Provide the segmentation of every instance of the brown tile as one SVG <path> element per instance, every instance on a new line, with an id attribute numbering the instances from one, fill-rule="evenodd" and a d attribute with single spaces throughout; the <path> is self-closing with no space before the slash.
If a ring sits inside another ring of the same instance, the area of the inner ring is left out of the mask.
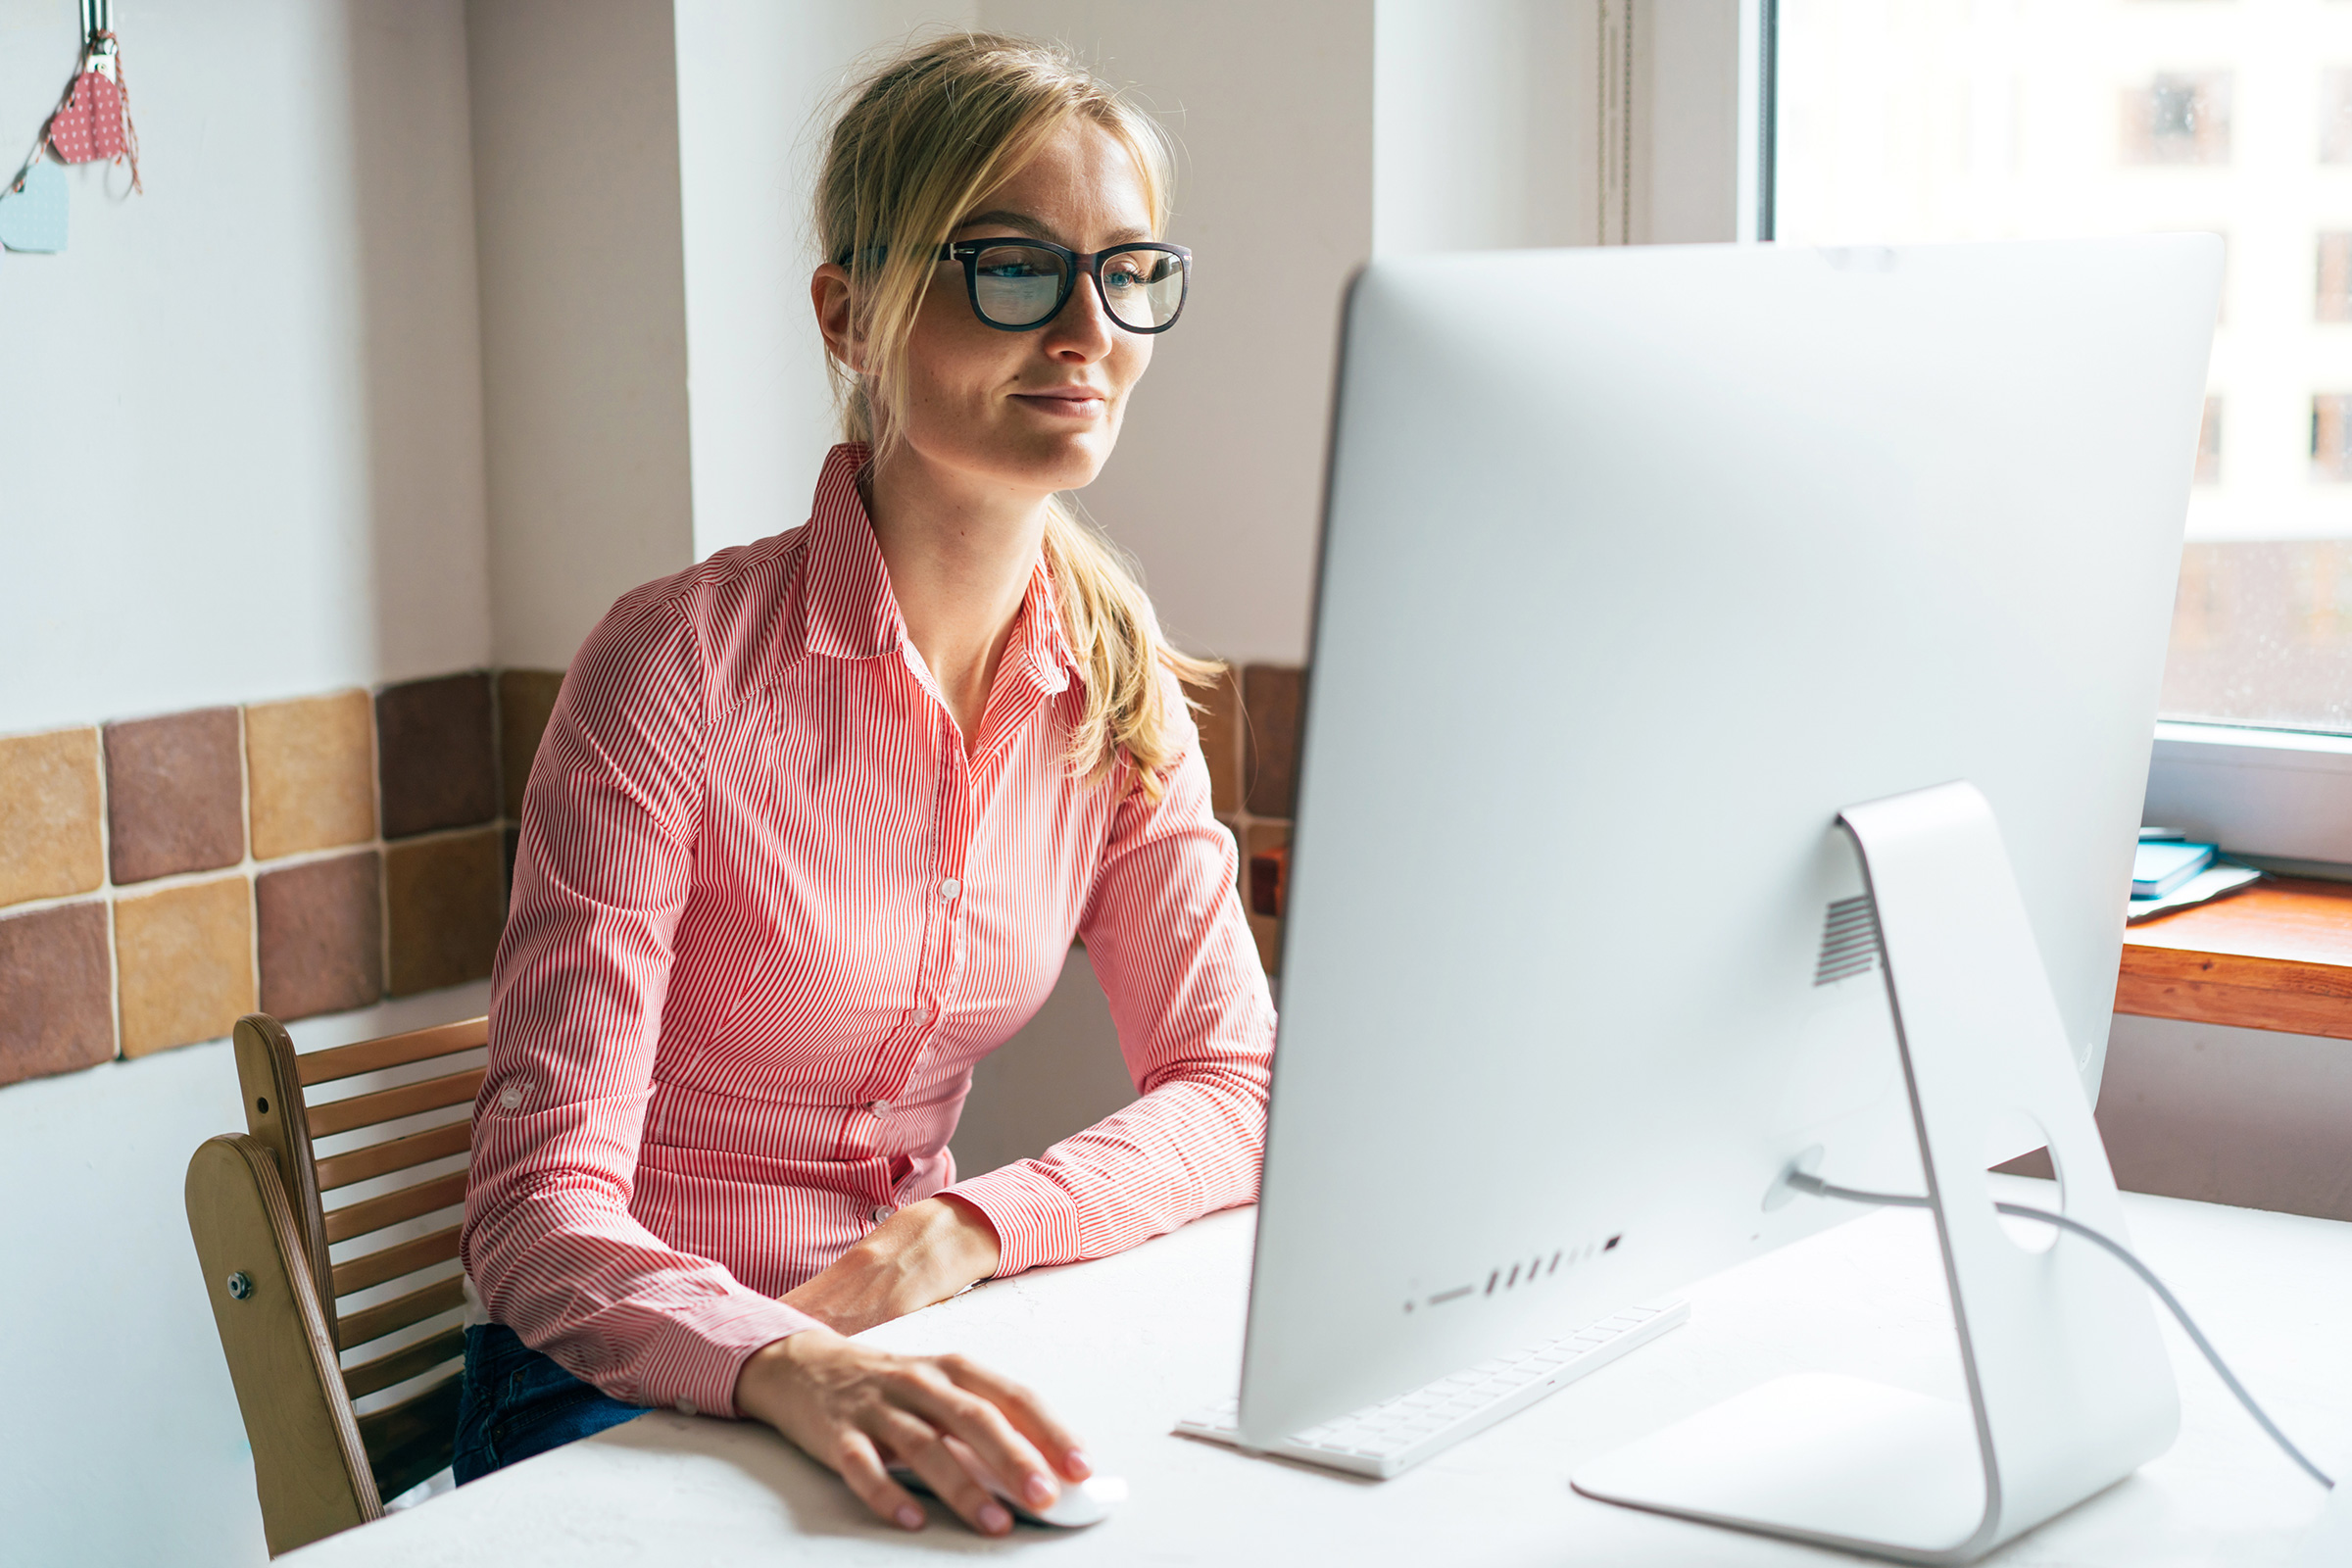
<path id="1" fill-rule="evenodd" d="M 489 821 L 499 814 L 488 674 L 473 672 L 386 687 L 376 697 L 377 748 L 384 837 L 392 838 Z"/>
<path id="2" fill-rule="evenodd" d="M 1249 827 L 1245 884 L 1248 906 L 1252 913 L 1278 917 L 1283 913 L 1287 890 L 1291 829 L 1289 823 L 1253 822 Z"/>
<path id="3" fill-rule="evenodd" d="M 1249 917 L 1250 929 L 1256 943 L 1263 969 L 1270 976 L 1278 973 L 1282 923 L 1278 918 L 1253 914 Z"/>
<path id="4" fill-rule="evenodd" d="M 234 708 L 216 708 L 107 725 L 104 730 L 111 876 L 119 886 L 170 874 L 214 869 L 236 864 L 244 856 L 243 783 L 238 713 Z"/>
<path id="5" fill-rule="evenodd" d="M 399 996 L 455 985 L 488 976 L 507 911 L 503 893 L 501 829 L 490 829 L 388 846 L 384 854 L 390 941 L 389 994 Z"/>
<path id="6" fill-rule="evenodd" d="M 1238 670 L 1228 669 L 1207 689 L 1195 689 L 1194 696 L 1202 706 L 1195 715 L 1200 734 L 1202 757 L 1210 774 L 1213 810 L 1224 814 L 1240 809 L 1243 793 L 1242 781 L 1243 742 Z"/>
<path id="7" fill-rule="evenodd" d="M 116 1054 L 106 906 L 95 900 L 0 919 L 0 1084 L 86 1067 L 112 1059 Z"/>
<path id="8" fill-rule="evenodd" d="M 263 873 L 257 880 L 256 896 L 261 1007 L 283 1021 L 374 1004 L 383 995 L 382 896 L 380 857 L 371 850 L 353 855 L 302 863 Z"/>
<path id="9" fill-rule="evenodd" d="M 498 673 L 498 704 L 503 813 L 511 818 L 519 816 L 521 800 L 535 754 L 561 686 L 562 672 L 525 669 L 507 669 Z"/>
<path id="10" fill-rule="evenodd" d="M 103 881 L 97 730 L 82 728 L 0 740 L 0 906 L 95 890 Z"/>
<path id="11" fill-rule="evenodd" d="M 1295 814 L 1296 771 L 1300 707 L 1301 671 L 1296 667 L 1252 664 L 1244 673 L 1247 735 L 1247 811 L 1256 816 L 1289 817 Z"/>
<path id="12" fill-rule="evenodd" d="M 245 719 L 254 858 L 263 859 L 367 841 L 376 836 L 371 709 L 366 692 L 348 691 L 320 697 L 248 707 Z"/>
<path id="13" fill-rule="evenodd" d="M 251 883 L 240 874 L 116 901 L 116 948 L 120 964 L 122 1051 L 126 1058 L 228 1035 L 238 1017 L 255 1009 Z"/>

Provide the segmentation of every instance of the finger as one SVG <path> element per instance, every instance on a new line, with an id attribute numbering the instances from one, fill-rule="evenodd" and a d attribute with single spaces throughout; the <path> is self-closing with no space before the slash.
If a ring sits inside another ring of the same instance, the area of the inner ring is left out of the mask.
<path id="1" fill-rule="evenodd" d="M 842 1431 L 833 1457 L 833 1466 L 853 1493 L 879 1517 L 908 1530 L 920 1530 L 927 1521 L 927 1514 L 912 1495 L 893 1481 L 867 1434 L 852 1428 Z"/>
<path id="2" fill-rule="evenodd" d="M 960 1355 L 940 1357 L 940 1367 L 955 1382 L 988 1399 L 1070 1481 L 1084 1480 L 1092 1469 L 1075 1435 L 1049 1411 L 1041 1399 L 1030 1390 Z"/>
<path id="3" fill-rule="evenodd" d="M 939 1429 L 905 1409 L 885 1407 L 875 1412 L 868 1430 L 872 1437 L 895 1455 L 897 1462 L 911 1467 L 929 1489 L 974 1530 L 987 1536 L 1001 1536 L 1010 1531 L 1011 1514 L 950 1450 Z"/>
<path id="4" fill-rule="evenodd" d="M 1058 1484 L 1038 1451 L 991 1400 L 955 1383 L 937 1366 L 920 1366 L 905 1370 L 894 1382 L 893 1392 L 906 1405 L 942 1432 L 956 1436 L 971 1447 L 990 1470 L 1033 1507 L 1050 1505 L 1058 1494 Z"/>

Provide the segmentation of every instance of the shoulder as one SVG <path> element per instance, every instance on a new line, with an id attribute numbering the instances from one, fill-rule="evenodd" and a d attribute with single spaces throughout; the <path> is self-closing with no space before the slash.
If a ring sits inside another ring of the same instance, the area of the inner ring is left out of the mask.
<path id="1" fill-rule="evenodd" d="M 808 531 L 806 525 L 750 544 L 723 549 L 696 565 L 636 587 L 616 600 L 582 646 L 572 675 L 596 686 L 694 680 L 712 708 L 726 708 L 741 691 L 766 677 L 776 661 L 798 653 L 799 621 L 798 589 Z"/>

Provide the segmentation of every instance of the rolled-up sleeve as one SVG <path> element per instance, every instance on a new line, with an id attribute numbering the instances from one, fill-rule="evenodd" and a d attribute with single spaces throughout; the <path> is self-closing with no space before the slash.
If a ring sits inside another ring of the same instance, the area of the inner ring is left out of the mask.
<path id="1" fill-rule="evenodd" d="M 644 593 L 622 600 L 585 643 L 564 681 L 524 796 L 511 913 L 493 970 L 488 1069 L 474 1111 L 474 1141 L 462 1242 L 464 1262 L 492 1316 L 577 1376 L 626 1401 L 732 1415 L 734 1381 L 750 1353 L 815 1321 L 739 1283 L 724 1267 L 670 1247 L 631 1216 L 630 1201 L 678 923 L 690 892 L 703 806 L 708 707 L 705 657 L 692 624 L 672 600 Z"/>
<path id="2" fill-rule="evenodd" d="M 1108 1002 L 1123 1054 L 1141 1098 L 1121 1111 L 1029 1158 L 960 1183 L 949 1191 L 982 1210 L 1001 1240 L 1000 1275 L 1113 1253 L 1213 1211 L 1256 1199 L 1276 1021 L 1270 994 L 1239 896 L 1235 840 L 1212 813 L 1209 777 L 1195 736 L 1155 804 L 1132 789 L 1119 804 L 1079 929 Z"/>

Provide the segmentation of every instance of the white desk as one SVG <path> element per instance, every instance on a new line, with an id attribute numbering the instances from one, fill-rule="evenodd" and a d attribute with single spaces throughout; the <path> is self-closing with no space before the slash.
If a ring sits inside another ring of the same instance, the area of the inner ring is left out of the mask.
<path id="1" fill-rule="evenodd" d="M 1958 1393 L 1956 1360 L 1925 1214 L 1884 1210 L 1715 1278 L 1690 1291 L 1691 1323 L 1402 1478 L 1375 1485 L 1169 1436 L 1173 1417 L 1236 1387 L 1252 1215 L 1219 1214 L 1120 1257 L 1005 1280 L 871 1333 L 872 1341 L 906 1351 L 964 1350 L 1041 1390 L 1081 1435 L 1101 1471 L 1130 1478 L 1135 1498 L 1105 1525 L 1069 1535 L 1020 1528 L 1008 1542 L 985 1541 L 947 1521 L 912 1536 L 873 1523 L 837 1481 L 762 1428 L 658 1412 L 285 1558 L 303 1568 L 373 1565 L 862 1564 L 1022 1552 L 1054 1564 L 1544 1564 L 1674 1565 L 1852 1562 L 1856 1559 L 1618 1509 L 1575 1495 L 1564 1479 L 1575 1463 L 1788 1369 L 1834 1368 L 1949 1396 Z M 2183 1298 L 2274 1415 L 2327 1467 L 2352 1457 L 2352 1225 L 2126 1195 L 2135 1245 Z M 2182 1431 L 2171 1453 L 1988 1560 L 2008 1564 L 2255 1564 L 2291 1562 L 2319 1515 L 2324 1494 L 2260 1435 L 2176 1331 L 2169 1334 L 2184 1405 Z"/>

